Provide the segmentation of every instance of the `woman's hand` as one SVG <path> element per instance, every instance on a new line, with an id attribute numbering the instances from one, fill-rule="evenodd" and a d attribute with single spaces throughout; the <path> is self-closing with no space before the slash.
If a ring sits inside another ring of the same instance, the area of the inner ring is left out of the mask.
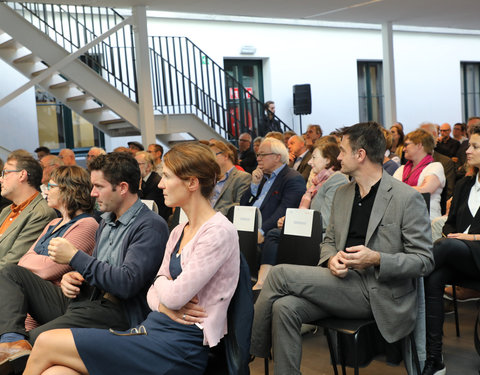
<path id="1" fill-rule="evenodd" d="M 447 235 L 447 238 L 452 238 L 462 240 L 474 241 L 475 240 L 480 239 L 480 235 L 473 234 L 459 233 L 451 233 Z"/>
<path id="2" fill-rule="evenodd" d="M 172 310 L 168 308 L 162 304 L 159 304 L 158 311 L 164 313 L 173 320 L 179 323 L 186 325 L 192 325 L 196 323 L 203 323 L 203 318 L 208 317 L 205 311 L 202 307 L 198 305 L 198 297 L 195 297 L 191 300 L 179 310 Z"/>
<path id="3" fill-rule="evenodd" d="M 282 229 L 284 225 L 285 217 L 284 215 L 283 217 L 279 218 L 277 222 L 277 225 L 278 229 Z"/>

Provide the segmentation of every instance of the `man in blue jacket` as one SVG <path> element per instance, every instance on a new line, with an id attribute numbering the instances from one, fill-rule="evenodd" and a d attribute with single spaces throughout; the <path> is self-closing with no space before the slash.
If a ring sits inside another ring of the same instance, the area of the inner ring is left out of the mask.
<path id="1" fill-rule="evenodd" d="M 138 197 L 140 173 L 137 161 L 129 153 L 114 153 L 97 157 L 90 166 L 93 188 L 91 193 L 104 213 L 96 237 L 96 245 L 92 256 L 80 251 L 63 238 L 52 239 L 49 246 L 49 257 L 58 263 L 70 265 L 74 270 L 65 274 L 62 279 L 60 288 L 16 265 L 4 268 L 0 273 L 0 369 L 14 366 L 13 361 L 26 357 L 39 334 L 49 329 L 79 327 L 109 328 L 124 330 L 141 322 L 149 311 L 146 301 L 146 293 L 161 264 L 168 235 L 168 229 L 164 220 L 145 206 Z M 41 325 L 27 333 L 23 325 L 27 312 Z M 20 287 L 25 298 L 14 298 Z"/>

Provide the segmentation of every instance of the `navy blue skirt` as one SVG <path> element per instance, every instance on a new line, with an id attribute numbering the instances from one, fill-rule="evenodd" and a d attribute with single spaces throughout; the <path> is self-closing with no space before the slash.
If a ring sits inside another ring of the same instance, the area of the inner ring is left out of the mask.
<path id="1" fill-rule="evenodd" d="M 105 374 L 145 374 L 160 375 L 189 374 L 204 374 L 208 359 L 208 347 L 203 345 L 203 331 L 194 325 L 187 326 L 173 321 L 163 313 L 151 312 L 143 323 L 136 329 L 141 332 L 145 329 L 147 335 L 139 335 L 119 336 L 107 330 L 88 328 L 77 328 L 71 329 L 78 352 L 90 375 Z M 131 333 L 127 331 L 117 333 Z"/>

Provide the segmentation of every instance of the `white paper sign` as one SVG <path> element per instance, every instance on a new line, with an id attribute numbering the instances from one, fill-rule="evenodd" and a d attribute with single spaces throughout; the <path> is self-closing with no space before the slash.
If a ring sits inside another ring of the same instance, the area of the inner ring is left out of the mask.
<path id="1" fill-rule="evenodd" d="M 313 216 L 314 210 L 297 209 L 291 208 L 287 208 L 285 221 L 284 224 L 284 234 L 288 235 L 292 235 L 306 237 L 311 237 L 313 222 Z"/>
<path id="2" fill-rule="evenodd" d="M 238 231 L 243 231 L 252 232 L 254 231 L 255 217 L 255 213 L 257 209 L 256 207 L 248 206 L 235 206 L 234 211 L 234 218 L 233 223 Z"/>
<path id="3" fill-rule="evenodd" d="M 188 222 L 188 218 L 184 211 L 184 210 L 179 207 L 178 208 L 176 208 L 180 210 L 179 219 L 179 224 L 185 223 Z"/>

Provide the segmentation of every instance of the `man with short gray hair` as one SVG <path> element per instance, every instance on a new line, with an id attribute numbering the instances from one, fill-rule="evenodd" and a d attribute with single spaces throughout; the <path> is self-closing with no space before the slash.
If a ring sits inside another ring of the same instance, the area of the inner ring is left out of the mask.
<path id="1" fill-rule="evenodd" d="M 312 152 L 307 148 L 306 143 L 303 137 L 296 135 L 290 137 L 288 142 L 289 156 L 289 166 L 293 169 L 299 172 L 306 181 L 308 181 L 311 169 L 309 162 L 312 156 Z"/>
<path id="2" fill-rule="evenodd" d="M 258 166 L 252 173 L 252 180 L 250 188 L 245 192 L 240 201 L 240 205 L 249 206 L 255 206 L 259 208 L 262 214 L 263 221 L 261 229 L 259 229 L 259 243 L 263 242 L 263 236 L 271 229 L 275 228 L 279 218 L 285 216 L 286 208 L 297 208 L 302 197 L 306 190 L 306 183 L 302 176 L 296 171 L 288 167 L 288 152 L 283 142 L 273 138 L 266 138 L 260 145 L 257 157 Z"/>

